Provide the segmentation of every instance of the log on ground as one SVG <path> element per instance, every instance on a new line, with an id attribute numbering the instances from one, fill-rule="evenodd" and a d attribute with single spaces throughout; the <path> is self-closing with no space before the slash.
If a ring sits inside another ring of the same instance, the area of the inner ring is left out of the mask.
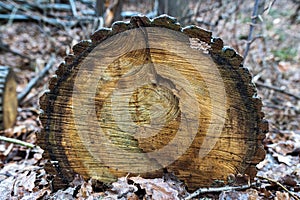
<path id="1" fill-rule="evenodd" d="M 16 83 L 14 74 L 10 68 L 6 66 L 0 66 L 0 130 L 10 128 L 14 125 L 17 115 L 17 110 L 18 106 L 16 90 Z"/>

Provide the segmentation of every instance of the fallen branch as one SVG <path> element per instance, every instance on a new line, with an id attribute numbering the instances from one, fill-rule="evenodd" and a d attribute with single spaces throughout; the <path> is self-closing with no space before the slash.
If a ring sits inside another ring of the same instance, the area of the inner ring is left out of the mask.
<path id="1" fill-rule="evenodd" d="M 78 0 L 84 4 L 88 4 L 93 5 L 94 3 L 94 1 L 92 0 Z"/>
<path id="2" fill-rule="evenodd" d="M 10 48 L 8 45 L 4 44 L 0 41 L 0 52 L 1 50 L 12 53 L 13 54 L 22 57 L 20 58 L 28 59 L 29 61 L 33 60 L 31 58 L 27 56 L 15 51 L 11 49 Z M 0 16 L 1 18 L 1 14 Z"/>
<path id="3" fill-rule="evenodd" d="M 54 26 L 58 26 L 64 28 L 69 27 L 73 27 L 79 24 L 79 22 L 90 22 L 96 20 L 96 18 L 92 16 L 78 16 L 76 19 L 67 21 L 65 20 L 58 19 L 52 18 L 35 16 L 31 16 L 26 14 L 16 14 L 12 16 L 11 14 L 0 14 L 0 20 L 8 20 L 12 19 L 15 21 L 28 21 L 43 22 Z"/>
<path id="4" fill-rule="evenodd" d="M 23 91 L 19 94 L 17 98 L 18 98 L 19 105 L 20 104 L 30 92 L 35 85 L 43 78 L 45 77 L 48 72 L 52 67 L 55 61 L 55 56 L 51 56 L 51 57 L 48 62 L 44 69 L 34 78 L 30 81 L 24 91 Z"/>
<path id="5" fill-rule="evenodd" d="M 78 13 L 77 15 L 76 5 L 74 1 L 75 0 L 69 0 L 70 5 L 71 7 L 72 13 L 74 17 L 77 17 Z"/>
<path id="6" fill-rule="evenodd" d="M 274 183 L 280 187 L 289 194 L 296 200 L 300 200 L 300 199 L 299 197 L 295 195 L 284 186 L 282 184 L 275 180 L 270 178 L 261 176 L 257 176 L 257 178 L 264 180 L 267 180 L 269 182 Z"/>
<path id="7" fill-rule="evenodd" d="M 208 193 L 217 192 L 221 192 L 231 190 L 241 190 L 248 189 L 252 186 L 256 185 L 256 183 L 252 183 L 251 185 L 232 186 L 228 186 L 213 188 L 200 188 L 191 194 L 189 194 L 186 198 L 185 196 L 185 200 L 188 200 L 193 198 L 201 194 Z"/>
<path id="8" fill-rule="evenodd" d="M 0 2 L 0 7 L 2 7 L 8 11 L 13 12 L 13 11 L 16 7 L 18 10 L 18 12 L 17 13 L 13 15 L 9 14 L 2 14 L 0 19 L 3 19 L 8 20 L 6 19 L 13 20 L 33 20 L 37 22 L 41 22 L 50 24 L 56 26 L 60 26 L 64 28 L 69 27 L 71 27 L 75 25 L 74 22 L 65 22 L 61 20 L 47 17 L 39 14 L 38 13 L 34 13 L 29 9 L 23 6 L 23 7 L 19 5 L 12 2 L 11 1 L 12 5 Z"/>
<path id="9" fill-rule="evenodd" d="M 65 11 L 69 11 L 71 10 L 71 6 L 66 4 L 60 4 L 56 3 L 54 4 L 48 3 L 50 4 L 46 3 L 48 4 L 40 4 L 34 5 L 39 9 L 46 10 L 50 10 Z"/>
<path id="10" fill-rule="evenodd" d="M 254 83 L 256 84 L 256 85 L 260 87 L 263 87 L 276 91 L 286 95 L 291 96 L 299 100 L 300 98 L 300 96 L 294 94 L 290 92 L 275 86 L 265 84 L 261 82 L 258 81 Z"/>
<path id="11" fill-rule="evenodd" d="M 0 19 L 8 20 L 9 19 L 25 21 L 28 20 L 32 20 L 38 22 L 42 22 L 55 26 L 59 26 L 64 28 L 67 27 L 72 27 L 76 25 L 78 23 L 73 21 L 67 22 L 65 22 L 59 19 L 50 18 L 43 16 L 41 17 L 28 14 L 16 14 L 12 17 L 11 18 L 11 14 L 1 14 L 0 17 Z"/>

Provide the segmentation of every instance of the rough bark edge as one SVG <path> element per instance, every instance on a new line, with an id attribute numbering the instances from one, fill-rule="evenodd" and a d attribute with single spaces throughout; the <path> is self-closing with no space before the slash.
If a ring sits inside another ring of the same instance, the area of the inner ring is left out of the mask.
<path id="1" fill-rule="evenodd" d="M 247 161 L 248 166 L 245 171 L 251 178 L 252 181 L 257 174 L 256 165 L 265 158 L 265 152 L 262 141 L 265 137 L 265 135 L 268 131 L 268 122 L 264 118 L 264 114 L 262 111 L 262 101 L 257 95 L 257 91 L 255 86 L 252 81 L 252 77 L 247 68 L 242 65 L 243 57 L 241 56 L 233 49 L 224 45 L 222 39 L 213 37 L 211 32 L 196 26 L 191 26 L 183 27 L 178 23 L 176 19 L 167 15 L 161 15 L 151 20 L 145 16 L 136 16 L 131 18 L 130 22 L 125 22 L 119 21 L 112 24 L 112 28 L 103 28 L 98 30 L 91 35 L 91 41 L 82 41 L 72 47 L 74 54 L 66 55 L 65 62 L 61 63 L 54 75 L 51 79 L 49 85 L 50 92 L 46 92 L 40 99 L 41 105 L 41 109 L 45 110 L 45 115 L 49 116 L 51 112 L 49 109 L 50 105 L 55 101 L 55 94 L 60 85 L 60 82 L 64 81 L 73 68 L 75 66 L 79 63 L 100 43 L 106 39 L 116 34 L 140 27 L 161 27 L 181 32 L 192 38 L 196 38 L 203 42 L 207 43 L 210 46 L 209 53 L 212 58 L 217 64 L 225 66 L 229 64 L 232 68 L 237 69 L 242 76 L 243 80 L 248 86 L 253 103 L 256 107 L 257 113 L 257 120 L 258 128 L 256 138 L 256 149 L 250 161 Z M 56 173 L 58 176 L 56 182 L 66 186 L 72 177 L 67 177 L 59 171 L 60 166 L 55 163 Z M 51 133 L 48 126 L 49 122 L 48 119 L 44 130 L 47 134 Z M 49 159 L 51 157 L 47 151 L 46 156 Z"/>

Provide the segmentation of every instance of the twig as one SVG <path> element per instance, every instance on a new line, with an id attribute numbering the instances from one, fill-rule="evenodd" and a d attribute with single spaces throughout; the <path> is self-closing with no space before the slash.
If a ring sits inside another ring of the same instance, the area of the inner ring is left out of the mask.
<path id="1" fill-rule="evenodd" d="M 11 13 L 10 18 L 7 23 L 7 24 L 9 28 L 12 24 L 14 19 L 14 17 L 16 14 L 18 10 L 16 7 L 14 7 Z"/>
<path id="2" fill-rule="evenodd" d="M 262 39 L 265 37 L 262 35 L 258 35 L 256 36 L 255 37 L 250 40 L 252 41 L 248 41 L 246 42 L 250 44 L 250 45 L 257 39 L 263 38 Z"/>
<path id="3" fill-rule="evenodd" d="M 255 85 L 262 87 L 263 87 L 279 92 L 293 97 L 299 100 L 300 98 L 300 96 L 294 94 L 290 92 L 275 86 L 268 85 L 258 81 L 254 83 L 257 84 Z"/>
<path id="4" fill-rule="evenodd" d="M 295 200 L 300 200 L 300 199 L 299 197 L 295 195 L 284 186 L 282 184 L 275 180 L 267 177 L 259 176 L 255 176 L 260 179 L 270 181 L 268 182 L 274 183 L 280 187 L 293 197 Z"/>
<path id="5" fill-rule="evenodd" d="M 64 28 L 74 26 L 76 23 L 75 24 L 71 22 L 64 22 L 58 19 L 53 18 L 49 18 L 44 16 L 37 13 L 34 13 L 29 9 L 24 6 L 23 7 L 9 0 L 8 2 L 12 4 L 11 5 L 7 5 L 3 3 L 0 2 L 0 6 L 6 9 L 7 10 L 11 11 L 15 8 L 16 8 L 20 11 L 17 13 L 22 14 L 21 16 L 17 14 L 14 17 L 14 19 L 17 19 L 17 17 L 21 17 L 25 18 L 22 20 L 26 20 L 31 19 L 38 22 L 42 22 L 50 24 L 56 26 L 58 25 Z M 5 15 L 2 15 L 2 17 L 5 17 Z"/>
<path id="6" fill-rule="evenodd" d="M 13 54 L 22 57 L 20 58 L 28 59 L 29 61 L 33 60 L 31 58 L 27 56 L 17 52 L 11 49 L 10 48 L 9 46 L 5 44 L 0 41 L 0 51 L 3 50 L 9 52 Z"/>
<path id="7" fill-rule="evenodd" d="M 94 1 L 92 0 L 78 0 L 84 4 L 88 4 L 93 5 Z"/>
<path id="8" fill-rule="evenodd" d="M 12 150 L 14 146 L 13 142 L 12 144 L 11 142 L 10 144 L 6 149 L 3 153 L 2 151 L 2 155 L 6 157 L 6 156 L 10 155 L 9 154 Z"/>
<path id="9" fill-rule="evenodd" d="M 292 24 L 296 22 L 299 14 L 300 8 L 300 4 L 298 4 L 298 8 L 297 6 L 295 13 L 294 11 L 294 14 L 290 15 L 292 16 L 290 17 L 291 21 Z"/>
<path id="10" fill-rule="evenodd" d="M 20 14 L 15 14 L 13 18 L 15 20 L 26 20 L 30 19 L 30 18 L 24 15 Z M 11 18 L 11 14 L 0 14 L 0 19 L 7 20 L 9 20 Z"/>
<path id="11" fill-rule="evenodd" d="M 74 17 L 77 17 L 77 13 L 76 6 L 74 0 L 69 0 L 69 1 L 72 11 Z"/>
<path id="12" fill-rule="evenodd" d="M 272 0 L 274 1 L 270 2 L 268 6 L 266 6 L 268 7 L 264 9 L 264 13 L 266 10 L 267 15 L 269 13 L 271 8 L 274 4 L 276 1 L 277 0 Z"/>
<path id="13" fill-rule="evenodd" d="M 1 7 L 6 10 L 11 12 L 12 11 L 14 7 L 11 5 L 7 4 L 3 2 L 0 2 L 0 7 Z"/>
<path id="14" fill-rule="evenodd" d="M 91 10 L 86 10 L 88 11 L 83 10 L 79 11 L 82 13 L 86 12 L 83 16 L 79 16 L 76 9 L 76 5 L 74 0 L 69 0 L 70 5 L 66 4 L 47 4 L 47 5 L 36 3 L 30 3 L 25 1 L 20 4 L 16 3 L 16 1 L 8 0 L 0 3 L 0 20 L 2 19 L 8 21 L 34 21 L 40 23 L 44 23 L 52 25 L 61 27 L 65 29 L 70 27 L 71 28 L 81 23 L 79 22 L 93 22 L 95 19 L 95 11 Z M 52 18 L 45 15 L 40 14 L 40 11 L 44 13 L 48 10 L 54 10 L 52 9 L 59 10 L 63 10 L 72 11 L 74 16 L 71 21 L 69 16 L 60 16 L 56 15 L 56 18 Z"/>
<path id="15" fill-rule="evenodd" d="M 90 22 L 95 20 L 95 17 L 91 16 L 79 16 L 74 20 L 65 21 L 58 19 L 44 17 L 40 18 L 39 16 L 32 16 L 25 14 L 18 14 L 14 15 L 14 21 L 29 21 L 31 20 L 37 22 L 42 22 L 47 23 L 54 26 L 59 26 L 63 28 L 76 26 L 80 22 Z M 10 14 L 0 14 L 0 19 L 9 20 L 10 18 Z"/>
<path id="16" fill-rule="evenodd" d="M 191 194 L 189 194 L 186 198 L 185 196 L 185 200 L 188 200 L 193 198 L 201 194 L 206 193 L 217 192 L 221 192 L 229 190 L 242 190 L 250 188 L 252 186 L 256 185 L 256 183 L 252 183 L 251 185 L 246 184 L 248 185 L 234 186 L 229 186 L 213 188 L 200 188 Z"/>
<path id="17" fill-rule="evenodd" d="M 30 81 L 24 91 L 19 94 L 18 97 L 18 99 L 19 105 L 29 93 L 36 84 L 45 76 L 52 67 L 55 61 L 55 56 L 51 56 L 51 57 L 48 62 L 44 69 L 34 78 Z"/>
<path id="18" fill-rule="evenodd" d="M 251 41 L 252 41 L 252 35 L 255 25 L 257 21 L 257 17 L 256 16 L 258 15 L 258 11 L 259 3 L 260 0 L 255 0 L 255 2 L 253 10 L 252 17 L 251 21 L 250 26 L 248 37 L 248 41 L 246 44 L 246 48 L 243 56 L 244 58 L 243 62 L 245 62 L 247 56 L 250 48 L 251 42 L 248 42 Z"/>
<path id="19" fill-rule="evenodd" d="M 66 4 L 57 4 L 59 3 L 54 4 L 50 4 L 46 3 L 48 4 L 42 4 L 34 5 L 40 9 L 45 10 L 54 10 L 63 11 L 67 11 L 71 10 L 71 6 Z"/>
<path id="20" fill-rule="evenodd" d="M 70 11 L 72 10 L 71 6 L 67 4 L 57 3 L 51 3 L 43 4 L 31 2 L 25 1 L 23 2 L 21 1 L 23 7 L 29 8 L 31 10 L 41 10 L 39 11 L 50 10 L 66 11 Z M 8 4 L 5 8 L 9 8 L 10 11 L 9 5 L 10 6 L 12 6 Z M 2 5 L 4 4 L 0 4 L 0 6 Z M 19 3 L 18 5 L 20 5 Z"/>
<path id="21" fill-rule="evenodd" d="M 12 138 L 9 138 L 4 136 L 0 136 L 0 140 L 3 141 L 12 143 L 27 147 L 31 148 L 35 148 L 36 146 L 36 145 L 26 142 L 16 139 Z"/>

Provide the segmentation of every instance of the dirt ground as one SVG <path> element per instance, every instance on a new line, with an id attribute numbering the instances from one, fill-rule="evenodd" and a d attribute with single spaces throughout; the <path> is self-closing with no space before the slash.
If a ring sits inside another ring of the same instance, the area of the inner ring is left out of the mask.
<path id="1" fill-rule="evenodd" d="M 269 130 L 264 141 L 265 149 L 267 153 L 265 160 L 257 165 L 258 173 L 255 185 L 248 189 L 213 192 L 206 192 L 193 199 L 300 199 L 300 32 L 299 1 L 267 1 L 254 27 L 250 48 L 244 63 L 253 76 L 253 82 L 257 85 L 258 95 L 262 98 L 265 117 L 269 123 Z M 39 118 L 39 98 L 47 88 L 47 83 L 65 56 L 72 52 L 71 47 L 81 40 L 87 39 L 99 26 L 99 21 L 95 20 L 78 22 L 71 27 L 62 23 L 76 21 L 69 10 L 49 10 L 45 13 L 29 7 L 21 7 L 23 1 L 4 0 L 3 4 L 14 6 L 13 12 L 19 12 L 23 15 L 40 16 L 46 16 L 51 19 L 59 18 L 61 23 L 53 24 L 40 20 L 29 19 L 17 20 L 12 16 L 8 19 L 0 18 L 0 65 L 10 66 L 16 75 L 18 93 L 22 92 L 27 86 L 30 80 L 37 76 L 49 61 L 51 57 L 55 57 L 55 61 L 47 76 L 41 79 L 19 105 L 17 121 L 13 128 L 1 131 L 1 135 L 35 144 L 37 135 L 42 127 Z M 42 150 L 36 148 L 32 149 L 12 143 L 0 141 L 0 199 L 140 199 L 183 199 L 189 195 L 182 183 L 171 178 L 161 179 L 145 179 L 141 177 L 121 178 L 110 186 L 100 189 L 95 189 L 89 181 L 85 181 L 77 177 L 69 188 L 54 192 L 51 187 L 49 175 L 43 168 L 45 161 L 42 156 Z M 189 1 L 191 14 L 181 23 L 187 25 L 194 24 L 212 31 L 214 36 L 222 38 L 226 45 L 233 47 L 240 55 L 244 55 L 246 48 L 254 2 L 249 0 L 243 1 L 209 0 L 211 1 Z M 153 1 L 128 1 L 124 3 L 123 11 L 135 11 L 145 14 L 149 13 L 153 6 Z M 84 16 L 83 11 L 93 10 L 86 1 L 75 1 L 79 16 Z M 0 14 L 8 14 L 0 3 Z"/>

